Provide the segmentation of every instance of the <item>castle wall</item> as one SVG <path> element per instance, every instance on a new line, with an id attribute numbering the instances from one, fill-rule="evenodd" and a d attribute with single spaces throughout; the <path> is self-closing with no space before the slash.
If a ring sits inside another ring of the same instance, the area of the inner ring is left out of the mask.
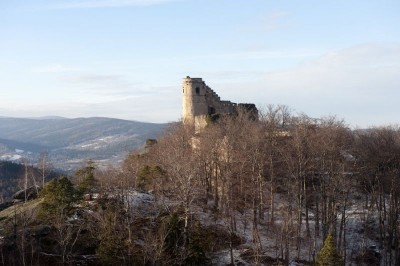
<path id="1" fill-rule="evenodd" d="M 201 78 L 193 78 L 187 77 L 183 79 L 182 87 L 183 97 L 182 107 L 183 105 L 183 122 L 187 124 L 195 125 L 196 129 L 200 129 L 206 127 L 206 119 L 207 115 L 218 114 L 232 114 L 236 113 L 238 106 L 242 106 L 244 104 L 238 104 L 227 101 L 221 101 L 220 97 L 208 86 L 205 83 Z M 254 104 L 248 104 L 254 106 L 254 110 L 257 111 Z"/>
<path id="2" fill-rule="evenodd" d="M 235 109 L 236 104 L 229 101 L 221 101 L 219 96 L 208 86 L 205 83 L 201 78 L 193 78 L 187 77 L 183 79 L 182 89 L 183 91 L 183 121 L 186 123 L 195 123 L 195 116 L 205 116 L 210 115 L 216 113 L 222 114 L 226 114 L 233 113 Z"/>

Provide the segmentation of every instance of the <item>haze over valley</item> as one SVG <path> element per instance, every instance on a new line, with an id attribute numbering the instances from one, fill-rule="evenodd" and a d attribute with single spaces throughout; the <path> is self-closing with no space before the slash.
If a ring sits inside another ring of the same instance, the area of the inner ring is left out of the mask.
<path id="1" fill-rule="evenodd" d="M 105 118 L 82 118 L 70 119 L 58 117 L 36 118 L 14 118 L 0 117 L 0 159 L 20 162 L 24 159 L 28 160 L 28 164 L 36 164 L 41 153 L 47 152 L 49 161 L 51 162 L 54 168 L 69 171 L 73 170 L 83 165 L 85 161 L 91 159 L 104 166 L 109 165 L 115 165 L 121 162 L 130 151 L 144 147 L 146 139 L 153 139 L 158 137 L 167 125 L 123 120 L 119 119 Z"/>

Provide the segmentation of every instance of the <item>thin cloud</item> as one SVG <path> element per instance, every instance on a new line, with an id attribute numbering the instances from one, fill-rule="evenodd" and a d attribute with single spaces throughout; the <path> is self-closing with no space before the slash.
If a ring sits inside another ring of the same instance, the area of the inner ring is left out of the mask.
<path id="1" fill-rule="evenodd" d="M 144 95 L 152 94 L 150 90 L 146 90 L 139 88 L 137 84 L 132 82 L 126 77 L 119 75 L 91 74 L 81 74 L 61 77 L 61 81 L 66 85 L 76 91 L 80 91 L 80 101 L 86 103 L 99 103 L 112 102 L 141 97 Z"/>
<path id="2" fill-rule="evenodd" d="M 315 115 L 319 115 L 333 113 L 343 117 L 350 122 L 364 124 L 385 121 L 400 111 L 396 100 L 400 97 L 398 89 L 400 82 L 400 44 L 365 44 L 338 51 L 331 52 L 321 57 L 294 68 L 283 71 L 277 71 L 266 74 L 261 82 L 265 89 L 264 96 L 275 99 L 283 99 L 284 103 L 298 110 Z M 375 120 L 363 121 L 359 119 L 368 110 L 373 111 Z"/>
<path id="3" fill-rule="evenodd" d="M 264 72 L 257 77 L 257 73 L 248 73 L 250 78 L 232 79 L 221 77 L 235 73 L 225 73 L 215 72 L 214 75 L 204 73 L 204 77 L 211 76 L 205 81 L 218 92 L 221 98 L 231 100 L 235 102 L 252 102 L 260 106 L 268 104 L 285 104 L 299 112 L 304 112 L 313 117 L 319 117 L 332 114 L 344 119 L 353 126 L 362 126 L 381 125 L 398 120 L 400 109 L 398 102 L 400 95 L 400 43 L 389 44 L 369 43 L 329 52 L 316 59 L 309 60 L 297 66 L 278 71 Z"/>
<path id="4" fill-rule="evenodd" d="M 255 17 L 250 21 L 246 23 L 239 28 L 239 31 L 249 33 L 271 32 L 274 31 L 284 29 L 290 26 L 289 21 L 290 17 L 288 12 L 281 10 L 273 10 L 275 11 L 268 12 Z"/>
<path id="5" fill-rule="evenodd" d="M 89 74 L 78 74 L 80 75 L 69 76 L 63 77 L 62 80 L 68 84 L 76 88 L 80 88 L 82 94 L 90 95 L 92 97 L 84 97 L 83 100 L 85 101 L 96 102 L 113 101 L 127 98 L 132 97 L 132 90 L 134 89 L 134 85 L 119 75 L 111 75 Z M 139 93 L 136 90 L 135 93 Z"/>
<path id="6" fill-rule="evenodd" d="M 229 60 L 227 59 L 244 60 L 251 60 L 272 59 L 295 58 L 305 58 L 314 56 L 318 55 L 314 52 L 304 51 L 286 51 L 282 50 L 278 51 L 264 50 L 260 50 L 256 51 L 245 51 L 233 53 L 224 53 L 204 55 L 200 55 L 188 58 L 186 59 L 189 60 L 212 59 L 222 59 Z"/>
<path id="7" fill-rule="evenodd" d="M 121 76 L 117 75 L 110 75 L 90 74 L 78 74 L 80 75 L 68 76 L 63 78 L 63 81 L 64 80 L 71 83 L 92 84 L 96 84 L 113 83 L 118 82 L 119 84 L 123 80 Z"/>
<path id="8" fill-rule="evenodd" d="M 125 99 L 113 102 L 96 103 L 85 105 L 86 110 L 82 110 L 82 113 L 88 114 L 92 116 L 98 116 L 98 115 L 110 117 L 118 117 L 123 119 L 153 122 L 170 122 L 171 120 L 176 121 L 181 117 L 181 109 L 178 107 L 181 103 L 179 97 L 174 97 L 170 99 L 166 100 L 167 95 L 163 93 L 152 95 L 144 95 L 138 98 Z M 164 88 L 163 91 L 168 91 L 170 88 Z"/>
<path id="9" fill-rule="evenodd" d="M 175 92 L 176 88 L 172 87 L 153 87 L 154 94 L 150 94 L 137 96 L 132 91 L 132 97 L 119 98 L 113 97 L 108 97 L 104 96 L 104 100 L 98 100 L 98 95 L 94 95 L 91 91 L 91 97 L 85 93 L 81 95 L 82 99 L 75 99 L 66 101 L 47 103 L 43 109 L 43 104 L 33 102 L 29 103 L 20 103 L 12 108 L 0 109 L 2 116 L 30 117 L 36 117 L 52 115 L 67 117 L 86 117 L 93 116 L 116 117 L 123 119 L 151 122 L 164 122 L 175 121 L 179 119 L 181 115 L 181 109 L 179 108 L 181 101 L 179 91 L 175 97 L 168 98 L 171 94 Z"/>
<path id="10" fill-rule="evenodd" d="M 286 20 L 289 14 L 288 12 L 278 10 L 267 14 L 264 16 L 260 18 L 260 29 L 268 32 L 287 27 L 289 25 L 288 24 Z"/>
<path id="11" fill-rule="evenodd" d="M 70 0 L 68 1 L 64 1 L 50 6 L 49 8 L 56 9 L 79 9 L 102 8 L 113 8 L 133 6 L 144 6 L 157 5 L 166 3 L 171 2 L 182 1 L 184 0 Z"/>
<path id="12" fill-rule="evenodd" d="M 67 66 L 60 64 L 48 64 L 50 65 L 39 66 L 32 69 L 30 70 L 34 73 L 62 73 L 69 72 L 78 71 L 79 69 Z"/>
<path id="13" fill-rule="evenodd" d="M 208 77 L 206 79 L 217 80 L 215 81 L 222 80 L 245 79 L 250 78 L 252 79 L 257 78 L 265 72 L 259 71 L 238 71 L 230 70 L 232 71 L 226 70 L 228 71 L 222 71 L 206 72 L 202 72 L 201 71 L 200 76 Z"/>
<path id="14" fill-rule="evenodd" d="M 400 78 L 399 74 L 400 64 L 400 45 L 396 44 L 385 45 L 373 44 L 365 44 L 338 51 L 331 52 L 324 55 L 318 59 L 310 61 L 295 68 L 284 71 L 279 71 L 268 73 L 265 80 L 272 86 L 281 89 L 292 91 L 295 87 L 304 92 L 325 90 L 325 92 L 332 92 L 354 90 L 376 90 L 375 85 L 384 90 L 394 89 L 393 82 L 400 85 Z"/>

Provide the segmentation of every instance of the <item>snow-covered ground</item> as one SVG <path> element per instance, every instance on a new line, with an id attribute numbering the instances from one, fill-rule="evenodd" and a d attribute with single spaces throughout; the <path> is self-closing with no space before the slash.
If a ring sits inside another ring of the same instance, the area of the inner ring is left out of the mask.
<path id="1" fill-rule="evenodd" d="M 302 224 L 302 235 L 299 249 L 295 249 L 297 240 L 292 236 L 296 234 L 292 230 L 288 235 L 284 235 L 285 225 L 289 222 L 284 215 L 286 203 L 284 196 L 277 194 L 275 219 L 273 223 L 269 222 L 269 217 L 265 216 L 265 220 L 260 220 L 256 231 L 252 223 L 252 211 L 235 212 L 236 228 L 232 228 L 232 221 L 225 216 L 213 210 L 211 201 L 207 206 L 192 205 L 192 216 L 200 222 L 204 228 L 216 228 L 227 236 L 233 231 L 239 242 L 233 245 L 232 251 L 226 247 L 216 251 L 211 256 L 212 265 L 230 265 L 232 255 L 235 265 L 254 265 L 253 255 L 259 246 L 260 265 L 270 265 L 275 262 L 282 262 L 285 255 L 285 244 L 282 236 L 289 238 L 289 265 L 294 266 L 309 265 L 323 245 L 321 237 L 315 238 L 315 225 L 314 216 L 311 211 L 309 223 L 311 236 L 307 238 L 305 220 Z M 363 230 L 366 219 L 376 221 L 376 217 L 371 216 L 364 207 L 364 202 L 355 198 L 350 199 L 346 214 L 346 232 L 347 250 L 346 265 L 356 265 L 354 259 L 367 249 L 377 246 L 377 240 L 373 237 L 367 237 Z M 160 197 L 156 198 L 153 194 L 134 190 L 116 190 L 108 197 L 117 197 L 125 199 L 126 207 L 136 214 L 156 218 L 163 211 L 174 208 L 180 203 Z M 379 249 L 375 247 L 374 252 L 379 253 Z M 338 215 L 337 219 L 338 223 L 342 217 Z M 256 237 L 258 231 L 259 243 Z M 296 229 L 296 222 L 292 224 Z"/>
<path id="2" fill-rule="evenodd" d="M 283 228 L 288 219 L 283 215 L 286 203 L 284 196 L 276 194 L 276 210 L 274 223 L 268 222 L 268 217 L 264 220 L 259 221 L 257 229 L 260 241 L 257 243 L 252 222 L 252 211 L 248 210 L 241 213 L 235 212 L 236 226 L 235 234 L 243 239 L 243 243 L 233 249 L 233 255 L 236 265 L 251 265 L 248 259 L 244 260 L 244 254 L 249 250 L 255 250 L 258 245 L 260 248 L 260 255 L 266 259 L 277 258 L 283 259 L 285 251 L 282 235 L 284 234 Z M 378 247 L 378 243 L 376 237 L 376 232 L 370 235 L 366 234 L 363 227 L 366 221 L 372 223 L 371 227 L 375 226 L 378 219 L 365 209 L 365 201 L 352 197 L 348 203 L 348 207 L 346 211 L 346 223 L 345 230 L 347 246 L 346 251 L 346 265 L 355 265 L 355 259 L 366 250 L 372 250 L 378 255 L 381 251 Z M 289 259 L 290 265 L 307 265 L 307 262 L 312 262 L 324 243 L 321 237 L 315 237 L 315 226 L 314 213 L 310 212 L 309 217 L 310 237 L 307 237 L 305 220 L 303 216 L 302 229 L 302 236 L 300 240 L 300 248 L 296 249 L 296 239 L 289 236 L 284 236 L 289 238 Z M 193 210 L 194 215 L 206 226 L 217 225 L 228 232 L 231 230 L 231 221 L 221 215 L 217 217 L 212 208 L 208 209 L 196 207 Z M 228 265 L 231 261 L 231 254 L 229 249 L 224 249 L 213 254 L 213 265 Z M 337 216 L 337 223 L 340 223 L 342 217 L 339 213 Z M 294 220 L 292 226 L 297 227 L 296 223 Z M 270 265 L 269 263 L 261 264 L 259 265 Z M 291 233 L 295 235 L 293 231 Z"/>

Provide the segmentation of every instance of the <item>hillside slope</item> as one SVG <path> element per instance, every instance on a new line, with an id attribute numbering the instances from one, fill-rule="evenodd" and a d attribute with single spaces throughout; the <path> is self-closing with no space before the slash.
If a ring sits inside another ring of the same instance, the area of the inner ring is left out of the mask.
<path id="1" fill-rule="evenodd" d="M 140 147 L 149 138 L 156 138 L 166 126 L 166 124 L 160 124 L 148 123 L 101 117 L 68 119 L 60 118 L 33 119 L 0 117 L 0 158 L 4 160 L 15 160 L 23 157 L 35 161 L 41 152 L 47 151 L 54 165 L 63 169 L 71 169 L 84 160 L 90 159 L 99 160 L 104 160 L 107 162 L 114 162 L 119 160 L 124 157 L 127 152 Z"/>

